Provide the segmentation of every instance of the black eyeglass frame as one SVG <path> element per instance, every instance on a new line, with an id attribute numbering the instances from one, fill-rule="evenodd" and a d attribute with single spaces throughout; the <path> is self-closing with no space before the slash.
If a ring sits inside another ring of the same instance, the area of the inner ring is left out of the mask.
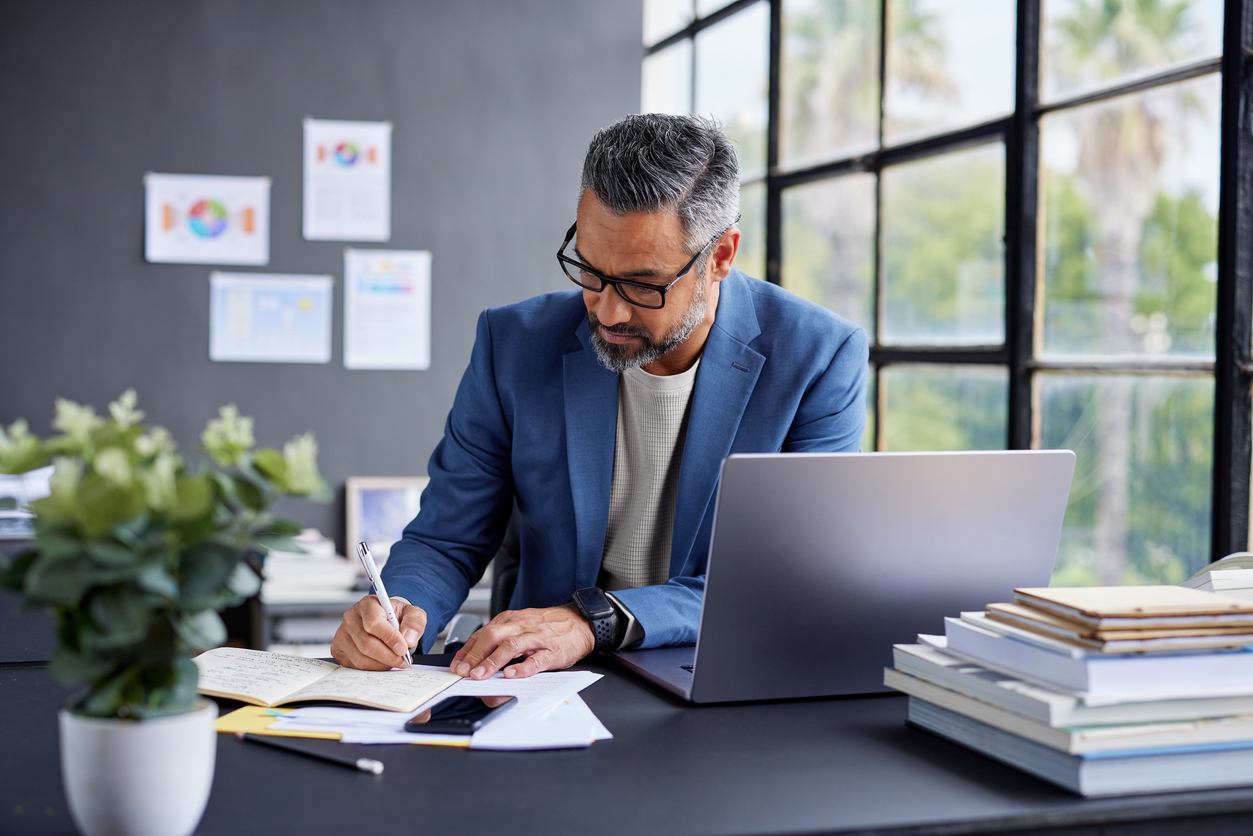
<path id="1" fill-rule="evenodd" d="M 739 220 L 738 215 L 736 221 L 718 232 L 699 250 L 691 258 L 671 281 L 664 285 L 655 285 L 650 283 L 611 277 L 604 274 L 584 263 L 565 255 L 565 251 L 576 234 L 577 221 L 571 225 L 556 255 L 566 277 L 578 286 L 596 293 L 602 292 L 606 285 L 613 287 L 620 297 L 633 306 L 654 310 L 664 308 L 667 292 L 691 271 L 699 258 L 728 230 Z M 661 297 L 660 304 L 654 306 L 641 303 L 628 297 L 622 288 L 623 285 L 639 288 L 646 291 L 657 292 Z M 595 276 L 602 283 L 599 288 L 586 285 L 578 281 L 565 269 L 564 265 L 569 265 L 580 271 L 585 271 Z"/>

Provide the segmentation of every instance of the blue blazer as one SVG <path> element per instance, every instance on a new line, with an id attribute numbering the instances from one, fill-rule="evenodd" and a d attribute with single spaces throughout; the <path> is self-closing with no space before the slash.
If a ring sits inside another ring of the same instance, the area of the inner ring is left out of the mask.
<path id="1" fill-rule="evenodd" d="M 420 512 L 393 547 L 382 574 L 389 591 L 425 609 L 429 620 L 421 645 L 428 650 L 498 549 L 516 501 L 521 564 L 510 608 L 555 606 L 568 602 L 576 589 L 596 585 L 605 541 L 615 448 L 619 376 L 599 365 L 591 345 L 587 314 L 580 291 L 552 293 L 481 313 L 471 357 L 447 420 L 444 436 L 432 455 Z M 865 420 L 866 336 L 859 327 L 780 288 L 733 271 L 721 284 L 718 306 L 697 373 L 682 452 L 667 583 L 614 592 L 644 628 L 643 647 L 694 643 L 700 614 L 716 487 L 723 459 L 732 452 L 857 451 Z"/>

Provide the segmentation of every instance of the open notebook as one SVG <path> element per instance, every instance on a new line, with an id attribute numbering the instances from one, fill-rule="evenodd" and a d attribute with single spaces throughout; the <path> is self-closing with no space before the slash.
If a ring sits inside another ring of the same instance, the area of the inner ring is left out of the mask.
<path id="1" fill-rule="evenodd" d="M 462 678 L 445 669 L 417 666 L 409 669 L 374 672 L 345 668 L 329 662 L 278 653 L 224 647 L 205 652 L 194 659 L 200 673 L 198 690 L 201 694 L 239 700 L 254 705 L 272 707 L 300 701 L 326 701 L 347 703 L 393 711 L 412 711 Z"/>

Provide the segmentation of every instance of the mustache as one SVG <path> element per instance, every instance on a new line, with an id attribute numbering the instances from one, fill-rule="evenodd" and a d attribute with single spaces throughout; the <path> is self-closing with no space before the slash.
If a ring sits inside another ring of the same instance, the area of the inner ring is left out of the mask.
<path id="1" fill-rule="evenodd" d="M 599 329 L 615 335 L 637 337 L 648 339 L 650 335 L 641 328 L 623 324 L 615 326 L 606 326 L 602 325 L 594 314 L 588 313 L 589 323 L 594 332 Z"/>

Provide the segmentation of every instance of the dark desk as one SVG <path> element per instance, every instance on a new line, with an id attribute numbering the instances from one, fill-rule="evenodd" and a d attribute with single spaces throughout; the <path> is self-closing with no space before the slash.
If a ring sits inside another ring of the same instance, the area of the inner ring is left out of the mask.
<path id="1" fill-rule="evenodd" d="M 387 764 L 383 776 L 370 776 L 221 737 L 213 792 L 199 833 L 368 833 L 421 832 L 425 833 L 662 834 L 864 832 L 904 834 L 1007 832 L 1177 834 L 1253 832 L 1253 789 L 1086 801 L 904 725 L 902 697 L 719 707 L 688 708 L 610 668 L 592 665 L 608 675 L 583 695 L 616 737 L 585 750 L 532 753 L 492 753 L 422 747 L 359 747 Z M 63 696 L 42 668 L 0 668 L 0 834 L 63 833 L 71 830 L 59 776 L 56 713 Z"/>

